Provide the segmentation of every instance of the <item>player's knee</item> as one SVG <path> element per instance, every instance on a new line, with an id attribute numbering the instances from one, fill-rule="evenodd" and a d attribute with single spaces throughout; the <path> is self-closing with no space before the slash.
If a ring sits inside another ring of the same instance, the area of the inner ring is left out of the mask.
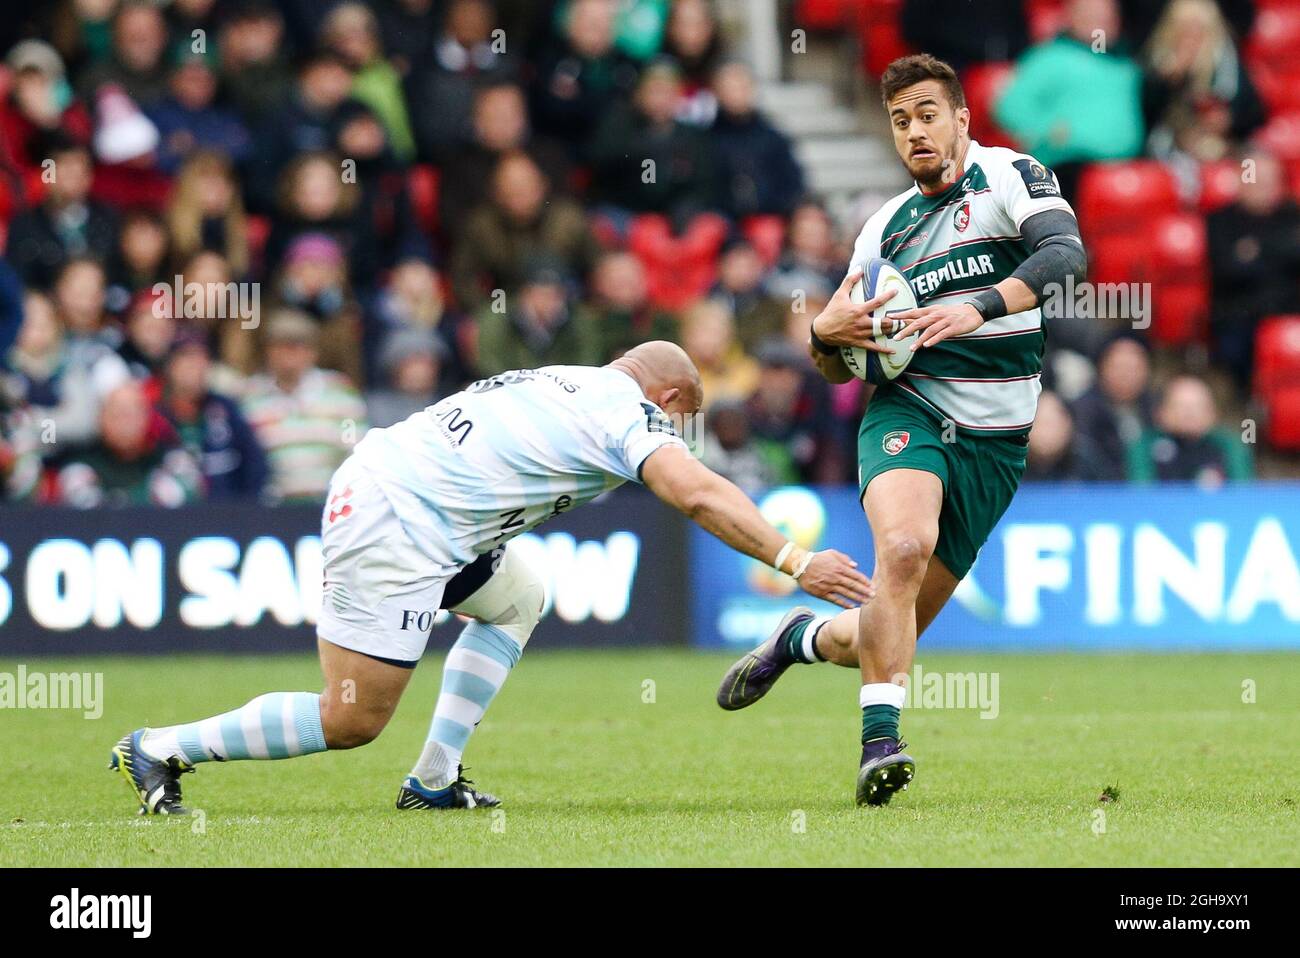
<path id="1" fill-rule="evenodd" d="M 910 579 L 923 577 L 933 549 L 933 545 L 920 536 L 909 530 L 885 533 L 877 544 L 878 560 L 885 571 L 892 576 Z"/>
<path id="2" fill-rule="evenodd" d="M 391 713 L 362 709 L 357 704 L 322 698 L 321 709 L 321 720 L 326 744 L 331 749 L 352 749 L 368 744 L 378 737 L 388 722 Z"/>

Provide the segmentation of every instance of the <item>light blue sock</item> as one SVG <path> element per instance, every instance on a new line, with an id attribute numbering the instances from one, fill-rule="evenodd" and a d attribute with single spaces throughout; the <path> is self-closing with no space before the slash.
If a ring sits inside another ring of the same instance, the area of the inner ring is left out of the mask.
<path id="1" fill-rule="evenodd" d="M 141 748 L 154 758 L 166 759 L 174 756 L 189 764 L 205 762 L 250 759 L 281 759 L 327 750 L 320 715 L 320 694 L 305 692 L 274 692 L 258 696 L 239 709 L 192 723 L 148 730 L 141 739 Z"/>
<path id="2" fill-rule="evenodd" d="M 522 654 L 522 647 L 502 630 L 489 624 L 475 621 L 467 625 L 448 654 L 444 667 L 443 682 L 424 751 L 411 774 L 429 788 L 440 788 L 455 780 L 462 755 L 471 734 Z"/>

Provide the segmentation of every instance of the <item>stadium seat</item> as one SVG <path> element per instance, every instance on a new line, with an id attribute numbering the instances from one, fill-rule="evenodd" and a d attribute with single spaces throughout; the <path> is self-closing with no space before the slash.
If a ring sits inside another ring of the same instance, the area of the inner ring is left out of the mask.
<path id="1" fill-rule="evenodd" d="M 1216 211 L 1231 203 L 1236 197 L 1241 184 L 1242 168 L 1240 163 L 1232 158 L 1204 163 L 1200 168 L 1200 192 L 1198 200 L 1198 208 L 1201 213 L 1206 214 Z"/>
<path id="2" fill-rule="evenodd" d="M 857 30 L 863 46 L 863 65 L 869 77 L 874 80 L 879 78 L 889 63 L 898 58 L 915 52 L 903 38 L 900 24 L 902 0 L 860 0 L 856 3 L 857 19 Z"/>
<path id="3" fill-rule="evenodd" d="M 1181 346 L 1204 340 L 1207 329 L 1210 297 L 1208 251 L 1204 219 L 1197 213 L 1175 213 L 1159 218 L 1150 234 L 1154 316 L 1150 334 L 1156 342 L 1172 346 Z"/>
<path id="4" fill-rule="evenodd" d="M 741 225 L 741 230 L 746 239 L 750 242 L 766 267 L 772 266 L 780 256 L 783 247 L 785 235 L 785 219 L 778 215 L 757 215 L 746 218 Z"/>
<path id="5" fill-rule="evenodd" d="M 1051 39 L 1064 28 L 1066 16 L 1064 0 L 1029 0 L 1026 4 L 1026 16 L 1031 40 L 1036 43 Z"/>
<path id="6" fill-rule="evenodd" d="M 1162 163 L 1151 159 L 1090 164 L 1080 178 L 1077 208 L 1081 226 L 1090 235 L 1127 230 L 1140 226 L 1163 214 L 1176 212 L 1180 206 L 1177 182 L 1172 172 Z"/>
<path id="7" fill-rule="evenodd" d="M 1284 385 L 1266 396 L 1264 400 L 1266 419 L 1265 437 L 1269 444 L 1280 450 L 1293 451 L 1300 450 L 1300 383 Z"/>
<path id="8" fill-rule="evenodd" d="M 1249 65 L 1250 76 L 1267 110 L 1273 114 L 1300 109 L 1300 64 L 1294 63 L 1278 65 L 1262 62 L 1256 62 Z"/>
<path id="9" fill-rule="evenodd" d="M 986 146 L 1017 146 L 1010 135 L 998 125 L 994 118 L 993 108 L 1003 88 L 1010 78 L 1014 68 L 1010 62 L 988 62 L 969 67 L 964 73 L 962 81 L 968 105 L 972 114 L 972 136 Z"/>
<path id="10" fill-rule="evenodd" d="M 797 0 L 794 10 L 794 21 L 796 25 L 810 30 L 829 31 L 842 29 L 846 21 L 848 0 Z"/>
<path id="11" fill-rule="evenodd" d="M 1260 324 L 1255 339 L 1255 355 L 1254 388 L 1257 395 L 1263 397 L 1286 385 L 1300 385 L 1300 315 L 1282 315 L 1265 318 Z"/>
<path id="12" fill-rule="evenodd" d="M 1300 5 L 1279 5 L 1259 9 L 1245 47 L 1247 61 L 1253 65 L 1257 63 L 1283 66 L 1294 61 L 1300 46 Z"/>
<path id="13" fill-rule="evenodd" d="M 646 267 L 648 291 L 653 304 L 665 309 L 680 309 L 704 295 L 715 280 L 718 254 L 728 232 L 727 221 L 720 216 L 705 213 L 695 217 L 681 236 L 673 236 L 667 217 L 656 214 L 639 215 L 633 220 L 628 232 L 628 247 Z"/>
<path id="14" fill-rule="evenodd" d="M 429 164 L 415 164 L 409 171 L 407 183 L 408 191 L 416 219 L 424 233 L 431 237 L 437 234 L 440 178 L 439 169 Z"/>
<path id="15" fill-rule="evenodd" d="M 1148 256 L 1150 245 L 1149 238 L 1140 231 L 1101 234 L 1088 240 L 1089 279 L 1098 284 L 1142 282 L 1151 281 L 1152 277 Z"/>

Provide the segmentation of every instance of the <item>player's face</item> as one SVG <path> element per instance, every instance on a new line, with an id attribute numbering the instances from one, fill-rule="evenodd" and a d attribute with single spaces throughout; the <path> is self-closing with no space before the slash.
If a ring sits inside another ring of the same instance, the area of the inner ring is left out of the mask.
<path id="1" fill-rule="evenodd" d="M 960 156 L 969 124 L 969 109 L 954 109 L 938 80 L 926 80 L 900 90 L 887 104 L 896 149 L 909 172 L 918 183 L 929 191 L 944 187 L 954 181 L 960 170 Z"/>

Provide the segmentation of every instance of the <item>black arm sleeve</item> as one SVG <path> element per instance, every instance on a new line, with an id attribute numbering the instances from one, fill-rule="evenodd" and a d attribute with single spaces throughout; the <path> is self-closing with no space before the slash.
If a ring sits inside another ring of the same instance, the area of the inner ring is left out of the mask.
<path id="1" fill-rule="evenodd" d="M 1021 234 L 1032 252 L 1010 275 L 1025 283 L 1041 302 L 1045 287 L 1053 283 L 1064 285 L 1067 276 L 1072 276 L 1076 283 L 1086 278 L 1087 259 L 1075 217 L 1064 210 L 1047 210 L 1031 215 L 1021 225 Z"/>

